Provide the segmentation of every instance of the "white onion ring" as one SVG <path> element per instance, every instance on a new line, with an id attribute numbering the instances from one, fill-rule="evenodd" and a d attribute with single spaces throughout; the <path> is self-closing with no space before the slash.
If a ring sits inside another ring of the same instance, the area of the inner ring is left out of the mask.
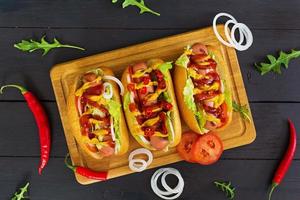
<path id="1" fill-rule="evenodd" d="M 153 154 L 148 149 L 142 148 L 138 148 L 140 149 L 136 149 L 130 153 L 129 158 L 129 160 L 132 160 L 134 156 L 138 155 L 139 154 L 144 154 L 148 156 L 147 164 L 148 166 L 152 163 L 153 159 Z"/>
<path id="2" fill-rule="evenodd" d="M 134 100 L 134 93 L 132 92 L 129 93 L 130 97 L 129 95 L 130 99 L 131 104 L 132 103 L 136 102 Z"/>
<path id="3" fill-rule="evenodd" d="M 221 81 L 220 84 L 220 89 L 221 93 L 224 93 L 225 91 L 225 87 L 223 81 Z"/>
<path id="4" fill-rule="evenodd" d="M 175 199 L 179 197 L 182 193 L 184 188 L 184 181 L 181 175 L 177 169 L 171 168 L 162 168 L 158 170 L 152 175 L 151 182 L 151 187 L 155 194 L 160 197 L 160 198 L 169 200 L 170 199 Z M 171 188 L 166 182 L 166 176 L 171 174 L 176 176 L 178 179 L 178 183 L 176 187 L 175 188 Z M 162 175 L 161 180 L 162 185 L 164 189 L 164 190 L 159 189 L 157 183 L 158 180 L 161 175 Z"/>
<path id="5" fill-rule="evenodd" d="M 83 112 L 82 111 L 81 101 L 81 97 L 78 97 L 77 102 L 77 108 L 80 116 L 81 116 Z"/>
<path id="6" fill-rule="evenodd" d="M 111 80 L 117 83 L 120 89 L 120 95 L 122 95 L 123 97 L 124 93 L 124 87 L 120 80 L 113 76 L 108 75 L 104 75 L 103 78 L 109 80 Z"/>
<path id="7" fill-rule="evenodd" d="M 248 26 L 242 23 L 238 23 L 236 19 L 231 15 L 227 13 L 219 13 L 214 17 L 213 22 L 213 30 L 216 36 L 220 42 L 227 46 L 232 47 L 240 51 L 242 51 L 246 50 L 252 45 L 253 41 L 253 36 L 251 31 Z M 224 40 L 219 33 L 217 29 L 217 22 L 218 18 L 223 16 L 231 19 L 227 20 L 224 26 L 224 30 L 227 41 Z M 235 32 L 238 28 L 240 38 L 238 42 L 235 37 Z M 233 26 L 230 31 L 230 33 L 228 32 L 229 30 L 229 24 L 233 24 Z M 245 44 L 243 44 L 244 42 L 245 40 Z"/>
<path id="8" fill-rule="evenodd" d="M 168 184 L 166 182 L 166 176 L 169 175 L 173 175 L 177 176 L 175 174 L 179 175 L 180 177 L 180 173 L 178 172 L 179 171 L 172 168 L 169 169 L 171 170 L 164 172 L 166 173 L 163 173 L 161 181 L 162 181 L 162 186 L 168 191 L 174 193 L 179 193 L 180 191 L 180 184 L 177 184 L 177 185 L 174 189 L 170 188 Z"/>
<path id="9" fill-rule="evenodd" d="M 115 136 L 114 128 L 113 124 L 114 126 L 113 122 L 113 118 L 111 116 L 110 123 L 110 128 L 113 142 L 114 140 L 115 142 L 116 137 Z"/>
<path id="10" fill-rule="evenodd" d="M 127 78 L 127 82 L 130 83 L 131 83 L 131 78 L 129 74 L 128 74 L 126 78 Z"/>
<path id="11" fill-rule="evenodd" d="M 113 96 L 113 89 L 111 84 L 107 82 L 106 81 L 103 85 L 103 91 L 104 89 L 103 97 L 106 99 L 111 99 Z M 109 93 L 106 93 L 106 88 L 109 88 Z"/>
<path id="12" fill-rule="evenodd" d="M 234 45 L 230 35 L 229 30 L 230 30 L 228 26 L 230 25 L 228 24 L 233 24 L 234 26 L 237 22 L 230 19 L 231 20 L 226 21 L 224 29 L 225 30 L 225 34 L 226 38 L 229 42 L 230 44 Z M 245 38 L 245 37 L 241 30 L 239 28 L 239 36 L 240 36 L 238 44 L 242 44 Z"/>
<path id="13" fill-rule="evenodd" d="M 129 160 L 129 168 L 133 171 L 140 172 L 145 170 L 153 161 L 153 154 L 147 149 L 143 148 L 139 148 L 131 152 L 128 158 Z M 136 159 L 133 157 L 140 154 L 144 154 L 148 157 L 147 161 L 146 161 L 142 159 Z M 141 163 L 143 165 L 141 166 L 137 166 L 137 163 Z"/>
<path id="14" fill-rule="evenodd" d="M 133 171 L 137 172 L 141 172 L 145 170 L 147 167 L 148 166 L 146 161 L 142 159 L 133 159 L 129 161 L 129 168 Z M 141 165 L 137 165 L 137 163 L 141 163 Z"/>
<path id="15" fill-rule="evenodd" d="M 217 29 L 217 19 L 222 16 L 228 17 L 229 18 L 235 22 L 237 22 L 235 18 L 231 15 L 227 13 L 219 13 L 214 17 L 213 22 L 213 29 L 215 33 L 216 36 L 220 42 L 227 46 L 232 47 L 233 47 L 233 45 L 227 42 L 222 38 Z"/>
<path id="16" fill-rule="evenodd" d="M 140 135 L 139 137 L 142 141 L 143 142 L 146 144 L 150 145 L 150 143 L 144 136 Z"/>
<path id="17" fill-rule="evenodd" d="M 231 32 L 231 36 L 233 44 L 235 45 L 237 50 L 242 51 L 246 50 L 252 45 L 253 41 L 253 37 L 251 32 L 249 28 L 245 24 L 241 23 L 237 23 L 232 27 Z M 245 45 L 241 45 L 240 43 L 236 41 L 234 33 L 235 33 L 236 29 L 242 30 L 243 33 L 246 39 L 246 43 Z"/>

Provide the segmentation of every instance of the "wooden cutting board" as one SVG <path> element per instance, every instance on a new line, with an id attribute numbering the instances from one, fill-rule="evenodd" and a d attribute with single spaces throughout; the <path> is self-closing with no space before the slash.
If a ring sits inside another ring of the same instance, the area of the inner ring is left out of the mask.
<path id="1" fill-rule="evenodd" d="M 128 156 L 131 151 L 140 147 L 130 135 L 130 147 L 128 153 L 122 156 L 107 158 L 99 161 L 90 157 L 81 150 L 77 144 L 72 134 L 71 128 L 68 122 L 66 100 L 69 94 L 69 87 L 73 82 L 75 77 L 91 69 L 103 66 L 111 68 L 119 79 L 124 69 L 130 64 L 140 61 L 145 61 L 151 58 L 160 58 L 166 61 L 173 61 L 181 55 L 185 46 L 198 42 L 214 46 L 219 50 L 215 53 L 221 64 L 217 67 L 222 67 L 228 72 L 230 79 L 225 81 L 231 81 L 233 98 L 236 102 L 243 105 L 248 104 L 248 100 L 235 50 L 225 46 L 220 43 L 215 36 L 212 27 L 206 28 L 160 39 L 132 46 L 87 57 L 56 65 L 52 69 L 50 75 L 60 114 L 68 147 L 73 164 L 77 166 L 85 166 L 98 171 L 108 170 L 108 179 L 114 178 L 133 173 L 128 167 Z M 233 119 L 230 125 L 225 129 L 218 133 L 224 144 L 224 148 L 228 149 L 248 144 L 255 140 L 256 133 L 251 113 L 250 112 L 251 123 L 244 121 L 238 113 L 233 113 Z M 176 154 L 176 149 L 172 148 L 167 152 L 160 151 L 154 152 L 154 162 L 148 167 L 151 168 L 162 166 L 183 160 Z M 77 181 L 82 184 L 88 184 L 97 182 L 78 175 L 76 175 Z M 224 37 L 224 25 L 219 25 L 218 30 Z M 182 131 L 188 130 L 182 119 Z"/>

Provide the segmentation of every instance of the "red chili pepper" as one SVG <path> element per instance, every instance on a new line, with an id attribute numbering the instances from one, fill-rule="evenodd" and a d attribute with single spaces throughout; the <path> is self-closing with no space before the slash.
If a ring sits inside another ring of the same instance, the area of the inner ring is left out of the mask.
<path id="1" fill-rule="evenodd" d="M 293 122 L 289 119 L 288 120 L 289 125 L 290 129 L 290 132 L 289 145 L 281 162 L 280 163 L 280 164 L 276 171 L 272 181 L 271 189 L 269 195 L 269 200 L 271 199 L 272 194 L 274 190 L 281 182 L 289 168 L 292 161 L 293 160 L 296 149 L 296 143 L 297 139 L 295 126 L 294 126 Z"/>
<path id="2" fill-rule="evenodd" d="M 50 149 L 50 130 L 49 121 L 44 109 L 37 98 L 30 92 L 28 90 L 21 86 L 17 85 L 5 85 L 0 88 L 0 93 L 3 93 L 3 89 L 9 87 L 13 87 L 19 89 L 24 97 L 28 105 L 28 106 L 33 114 L 39 130 L 40 145 L 41 157 L 38 172 L 39 170 L 39 174 L 41 174 L 49 159 Z"/>
<path id="3" fill-rule="evenodd" d="M 75 173 L 83 176 L 90 179 L 102 181 L 107 180 L 107 172 L 99 172 L 88 169 L 90 168 L 80 167 L 76 167 L 68 163 L 69 154 L 67 154 L 65 158 L 65 162 L 66 166 L 70 169 Z"/>

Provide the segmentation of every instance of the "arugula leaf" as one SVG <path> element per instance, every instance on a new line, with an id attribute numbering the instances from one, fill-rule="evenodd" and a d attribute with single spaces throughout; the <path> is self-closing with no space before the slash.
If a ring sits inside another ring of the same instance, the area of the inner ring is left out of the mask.
<path id="1" fill-rule="evenodd" d="M 79 47 L 65 44 L 61 44 L 56 38 L 54 38 L 53 43 L 50 43 L 45 40 L 45 36 L 43 36 L 40 42 L 36 41 L 35 41 L 32 39 L 28 40 L 30 41 L 24 40 L 16 44 L 14 44 L 14 47 L 22 51 L 27 52 L 32 52 L 39 49 L 43 50 L 43 56 L 47 54 L 51 49 L 58 48 L 72 48 L 82 50 L 86 50 L 83 48 Z"/>
<path id="2" fill-rule="evenodd" d="M 249 114 L 249 110 L 247 105 L 240 105 L 234 101 L 232 101 L 233 110 L 236 112 L 239 112 L 241 117 L 244 119 L 249 121 L 250 123 L 251 121 L 251 119 Z"/>
<path id="3" fill-rule="evenodd" d="M 235 189 L 232 185 L 231 187 L 231 183 L 229 181 L 228 183 L 219 181 L 214 181 L 215 186 L 225 193 L 228 199 L 229 198 L 231 200 L 233 200 L 235 196 Z"/>
<path id="4" fill-rule="evenodd" d="M 148 12 L 158 16 L 160 16 L 160 13 L 158 13 L 152 10 L 145 5 L 144 0 L 124 0 L 122 6 L 124 8 L 125 8 L 129 6 L 135 6 L 139 8 L 140 10 L 140 14 L 142 14 L 146 12 Z M 112 3 L 117 3 L 118 0 L 112 0 Z"/>
<path id="5" fill-rule="evenodd" d="M 271 71 L 278 74 L 281 74 L 281 67 L 283 64 L 286 69 L 288 68 L 288 65 L 291 59 L 294 59 L 300 57 L 300 51 L 296 50 L 291 50 L 291 52 L 290 53 L 286 53 L 282 51 L 280 51 L 279 56 L 277 59 L 273 56 L 271 55 L 267 55 L 267 57 L 270 63 L 261 62 L 259 65 L 255 63 L 255 67 L 256 67 L 259 72 L 260 70 L 261 75 L 263 75 Z"/>
<path id="6" fill-rule="evenodd" d="M 27 192 L 28 191 L 29 183 L 28 181 L 25 186 L 19 189 L 20 190 L 19 194 L 18 192 L 15 192 L 13 198 L 12 196 L 11 200 L 20 200 L 29 199 L 29 197 L 24 196 Z"/>

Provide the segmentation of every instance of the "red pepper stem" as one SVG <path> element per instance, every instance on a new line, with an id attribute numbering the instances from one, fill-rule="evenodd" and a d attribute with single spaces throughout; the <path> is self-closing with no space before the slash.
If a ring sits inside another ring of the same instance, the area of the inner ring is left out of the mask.
<path id="1" fill-rule="evenodd" d="M 272 182 L 271 189 L 269 193 L 269 200 L 271 200 L 272 194 L 274 190 L 278 185 L 278 183 Z"/>
<path id="2" fill-rule="evenodd" d="M 77 167 L 72 166 L 74 165 L 69 164 L 68 159 L 70 157 L 69 152 L 65 157 L 64 161 L 66 166 L 74 172 L 75 172 L 76 168 Z"/>
<path id="3" fill-rule="evenodd" d="M 0 94 L 2 94 L 4 89 L 10 87 L 16 88 L 20 90 L 22 94 L 26 93 L 27 91 L 28 90 L 23 87 L 18 85 L 11 84 L 9 85 L 5 85 L 0 88 Z"/>

